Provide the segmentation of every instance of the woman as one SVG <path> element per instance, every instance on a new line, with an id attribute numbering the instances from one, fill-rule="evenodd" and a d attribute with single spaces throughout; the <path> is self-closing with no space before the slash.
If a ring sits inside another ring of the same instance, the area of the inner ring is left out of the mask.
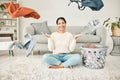
<path id="1" fill-rule="evenodd" d="M 51 34 L 52 35 L 45 34 L 47 38 L 48 36 L 48 49 L 51 51 L 53 51 L 53 54 L 47 54 L 43 55 L 43 61 L 51 66 L 48 67 L 51 68 L 62 68 L 66 67 L 65 68 L 74 66 L 80 63 L 81 59 L 80 55 L 78 54 L 70 54 L 70 52 L 72 52 L 75 48 L 76 44 L 76 40 L 80 35 L 80 34 L 73 36 L 71 33 L 67 32 L 66 31 L 66 21 L 63 17 L 59 17 L 56 21 L 56 23 L 58 27 L 58 31 Z"/>

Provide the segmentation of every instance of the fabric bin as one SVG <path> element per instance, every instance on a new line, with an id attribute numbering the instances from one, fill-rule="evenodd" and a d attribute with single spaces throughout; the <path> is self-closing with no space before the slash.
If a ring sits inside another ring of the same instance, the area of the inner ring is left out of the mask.
<path id="1" fill-rule="evenodd" d="M 83 65 L 88 68 L 95 69 L 102 69 L 105 65 L 105 59 L 107 51 L 107 46 L 99 45 L 97 45 L 97 48 L 86 48 L 82 46 L 80 47 L 82 55 L 82 57 Z"/>

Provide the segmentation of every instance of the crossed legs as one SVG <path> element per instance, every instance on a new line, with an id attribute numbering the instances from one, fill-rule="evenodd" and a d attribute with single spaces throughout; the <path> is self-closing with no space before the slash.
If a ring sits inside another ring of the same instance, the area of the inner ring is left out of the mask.
<path id="1" fill-rule="evenodd" d="M 73 66 L 74 66 L 80 63 L 81 59 L 80 55 L 78 54 L 71 54 L 67 53 L 69 54 L 47 54 L 43 55 L 43 62 L 47 63 L 49 66 L 50 64 L 49 68 L 65 68 L 63 67 L 67 68 Z"/>

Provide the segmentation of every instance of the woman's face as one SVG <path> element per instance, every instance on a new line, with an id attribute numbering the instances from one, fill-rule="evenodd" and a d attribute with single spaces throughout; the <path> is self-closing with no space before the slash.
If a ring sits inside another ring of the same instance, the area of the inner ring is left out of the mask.
<path id="1" fill-rule="evenodd" d="M 58 25 L 58 31 L 65 31 L 66 27 L 66 22 L 65 24 L 64 20 L 60 19 L 58 21 L 57 27 Z"/>

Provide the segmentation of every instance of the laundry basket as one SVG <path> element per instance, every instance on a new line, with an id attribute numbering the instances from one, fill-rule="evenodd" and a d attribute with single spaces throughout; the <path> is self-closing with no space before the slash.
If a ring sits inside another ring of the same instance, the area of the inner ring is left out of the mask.
<path id="1" fill-rule="evenodd" d="M 99 45 L 97 45 L 97 48 L 86 48 L 82 46 L 79 48 L 81 49 L 82 57 L 83 65 L 88 68 L 95 69 L 102 69 L 105 65 L 105 59 L 107 50 L 107 46 Z"/>

